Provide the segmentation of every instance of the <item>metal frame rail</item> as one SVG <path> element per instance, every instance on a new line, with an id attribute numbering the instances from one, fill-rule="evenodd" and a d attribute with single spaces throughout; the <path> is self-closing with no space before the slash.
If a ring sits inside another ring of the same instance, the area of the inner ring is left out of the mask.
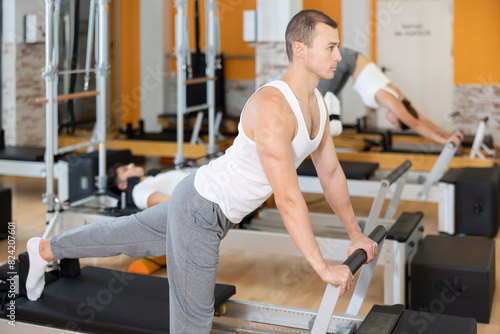
<path id="1" fill-rule="evenodd" d="M 450 234 L 455 234 L 455 228 L 454 224 L 455 220 L 454 210 L 455 204 L 455 189 L 454 185 L 449 183 L 439 182 L 451 160 L 455 154 L 457 147 L 452 143 L 448 143 L 444 147 L 430 172 L 409 172 L 407 176 L 407 182 L 401 194 L 401 200 L 416 201 L 424 201 L 438 204 L 438 231 Z M 373 197 L 377 192 L 379 185 L 379 179 L 384 177 L 390 171 L 380 171 L 379 169 L 373 179 L 363 180 L 347 180 L 350 195 L 356 197 Z M 324 194 L 317 176 L 298 176 L 301 191 L 307 193 Z M 394 185 L 392 191 L 387 192 L 388 196 L 392 196 L 395 190 Z"/>
<path id="2" fill-rule="evenodd" d="M 46 186 L 45 201 L 47 208 L 47 215 L 48 221 L 54 214 L 58 200 L 54 191 L 54 155 L 67 153 L 77 149 L 86 148 L 92 150 L 97 143 L 99 151 L 99 170 L 96 182 L 99 193 L 104 193 L 106 186 L 106 116 L 109 110 L 108 99 L 109 53 L 109 5 L 111 0 L 96 0 L 91 4 L 96 6 L 98 29 L 96 39 L 97 58 L 95 67 L 96 83 L 96 123 L 92 140 L 80 144 L 63 147 L 58 147 L 58 125 L 57 121 L 58 109 L 57 103 L 58 99 L 58 76 L 63 73 L 58 71 L 56 56 L 59 42 L 55 39 L 57 28 L 54 22 L 58 20 L 58 11 L 60 0 L 45 0 L 45 29 L 46 33 L 45 48 L 45 67 L 42 74 L 46 84 L 46 94 L 45 98 L 46 108 L 46 145 L 45 158 Z M 74 71 L 64 71 L 64 74 L 75 72 L 80 74 L 81 70 Z M 90 16 L 94 14 L 91 5 Z M 86 74 L 91 70 L 87 69 Z"/>
<path id="3" fill-rule="evenodd" d="M 183 162 L 184 158 L 183 146 L 184 142 L 184 116 L 188 113 L 197 111 L 198 112 L 191 140 L 191 144 L 195 144 L 197 140 L 203 116 L 202 110 L 208 109 L 208 154 L 216 153 L 217 149 L 215 142 L 215 91 L 216 35 L 217 31 L 216 27 L 217 21 L 216 17 L 217 9 L 216 0 L 205 0 L 205 34 L 206 46 L 205 50 L 206 64 L 206 77 L 200 78 L 189 78 L 186 73 L 190 63 L 190 54 L 188 32 L 188 0 L 175 0 L 176 13 L 175 16 L 175 46 L 177 81 L 177 151 L 174 162 L 179 163 Z M 207 100 L 205 104 L 187 107 L 186 94 L 186 86 L 201 82 L 206 82 L 207 95 Z"/>

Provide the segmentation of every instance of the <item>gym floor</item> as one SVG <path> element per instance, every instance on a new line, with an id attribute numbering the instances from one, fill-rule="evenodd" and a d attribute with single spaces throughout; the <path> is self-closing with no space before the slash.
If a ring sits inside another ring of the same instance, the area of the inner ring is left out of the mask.
<path id="1" fill-rule="evenodd" d="M 318 309 L 325 286 L 302 257 L 276 256 L 254 252 L 239 252 L 222 249 L 220 259 L 217 282 L 236 285 L 237 293 L 233 298 L 310 309 Z M 29 238 L 42 235 L 45 228 L 45 206 L 42 202 L 42 195 L 45 191 L 45 180 L 10 176 L 0 176 L 0 187 L 12 188 L 13 197 L 13 219 L 16 224 L 16 254 L 26 251 L 26 243 Z M 402 201 L 399 206 L 397 216 L 403 211 L 424 211 L 425 234 L 437 234 L 437 204 L 406 202 Z M 383 270 L 378 266 L 359 315 L 365 316 L 373 304 L 383 304 Z M 136 259 L 123 255 L 100 259 L 81 259 L 81 266 L 90 265 L 126 271 L 130 263 Z M 500 294 L 497 287 L 489 324 L 478 323 L 478 334 L 487 334 L 500 333 Z M 319 212 L 331 212 L 321 195 L 305 194 L 306 201 L 310 202 L 310 211 Z M 367 216 L 371 205 L 371 199 L 352 198 L 353 206 L 358 216 Z M 340 314 L 344 313 L 353 289 L 340 299 L 335 312 Z M 0 254 L 0 263 L 7 262 L 7 241 L 3 239 L 0 243 Z M 500 265 L 496 264 L 496 286 L 500 288 Z M 500 237 L 497 235 L 496 260 L 500 259 L 500 252 L 498 244 Z M 166 270 L 162 269 L 153 275 L 157 276 L 166 276 Z"/>

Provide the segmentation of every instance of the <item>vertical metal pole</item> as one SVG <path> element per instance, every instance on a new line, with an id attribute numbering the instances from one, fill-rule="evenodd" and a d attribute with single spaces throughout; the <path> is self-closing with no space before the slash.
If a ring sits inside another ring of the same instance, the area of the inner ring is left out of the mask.
<path id="1" fill-rule="evenodd" d="M 99 158 L 99 172 L 96 182 L 99 193 L 104 193 L 106 186 L 107 173 L 106 168 L 106 117 L 108 110 L 108 86 L 107 81 L 109 74 L 109 8 L 110 0 L 99 0 L 98 3 L 98 51 L 98 57 L 96 67 L 96 89 L 99 93 L 96 98 L 96 117 L 98 138 Z"/>
<path id="2" fill-rule="evenodd" d="M 60 6 L 61 8 L 60 0 L 54 0 L 53 23 L 53 37 L 52 60 L 52 66 L 56 68 L 58 68 L 59 64 L 59 34 L 60 12 Z"/>
<path id="3" fill-rule="evenodd" d="M 54 133 L 54 123 L 57 113 L 57 105 L 56 101 L 57 95 L 57 68 L 53 67 L 52 59 L 53 39 L 53 10 L 54 0 L 45 0 L 45 28 L 46 32 L 45 55 L 45 67 L 43 73 L 46 84 L 46 147 L 45 154 L 46 176 L 46 191 L 44 200 L 47 208 L 47 219 L 49 220 L 55 209 L 54 178 L 54 153 L 57 146 Z"/>
<path id="4" fill-rule="evenodd" d="M 87 35 L 87 42 L 86 57 L 85 70 L 86 70 L 84 78 L 84 91 L 87 91 L 89 87 L 90 75 L 90 69 L 92 58 L 92 52 L 94 41 L 95 19 L 95 0 L 90 1 L 88 28 Z"/>
<path id="5" fill-rule="evenodd" d="M 216 46 L 216 42 L 215 38 L 216 32 L 215 26 L 216 2 L 213 0 L 208 0 L 205 5 L 206 19 L 205 17 L 206 25 L 206 76 L 211 78 L 215 76 Z M 208 118 L 208 135 L 209 139 L 208 144 L 208 154 L 212 154 L 216 152 L 215 141 L 215 131 L 214 127 L 215 123 L 215 80 L 209 80 L 206 85 L 207 89 Z"/>
<path id="6" fill-rule="evenodd" d="M 186 87 L 185 83 L 186 77 L 186 70 L 184 62 L 186 55 L 184 44 L 185 40 L 183 34 L 188 32 L 184 32 L 184 28 L 186 25 L 188 5 L 186 0 L 176 0 L 175 3 L 176 8 L 175 21 L 175 47 L 176 59 L 177 81 L 177 153 L 174 162 L 177 164 L 183 162 L 184 158 L 183 148 L 184 140 L 184 113 L 186 109 Z"/>
<path id="7" fill-rule="evenodd" d="M 458 146 L 451 142 L 446 144 L 440 154 L 428 175 L 421 189 L 418 194 L 419 200 L 424 201 L 426 200 L 430 189 L 432 185 L 438 182 L 443 175 L 451 160 L 455 154 Z"/>

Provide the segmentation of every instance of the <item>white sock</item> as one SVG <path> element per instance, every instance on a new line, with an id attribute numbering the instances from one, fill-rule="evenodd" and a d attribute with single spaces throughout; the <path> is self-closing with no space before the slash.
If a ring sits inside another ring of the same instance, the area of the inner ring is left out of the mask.
<path id="1" fill-rule="evenodd" d="M 45 273 L 48 262 L 41 257 L 39 253 L 39 246 L 41 238 L 31 238 L 27 244 L 27 249 L 29 257 L 29 270 L 27 279 L 26 283 L 26 287 L 28 299 L 32 301 L 36 301 L 41 295 L 43 291 L 45 283 Z"/>

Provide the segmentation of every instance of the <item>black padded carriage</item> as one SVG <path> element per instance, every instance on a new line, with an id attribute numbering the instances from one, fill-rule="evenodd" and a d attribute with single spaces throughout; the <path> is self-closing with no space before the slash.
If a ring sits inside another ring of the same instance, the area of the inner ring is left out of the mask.
<path id="1" fill-rule="evenodd" d="M 73 277 L 62 277 L 46 286 L 40 299 L 35 302 L 29 300 L 25 297 L 21 297 L 16 300 L 16 319 L 20 321 L 43 325 L 48 325 L 67 330 L 88 332 L 125 334 L 130 333 L 169 333 L 169 305 L 168 278 L 150 276 L 88 266 L 81 269 L 81 273 Z M 217 284 L 215 290 L 215 310 L 236 293 L 233 285 Z"/>
<path id="2" fill-rule="evenodd" d="M 364 162 L 344 161 L 340 161 L 340 164 L 345 174 L 347 179 L 368 179 L 378 169 L 379 165 L 378 163 Z M 309 176 L 317 176 L 315 168 L 311 159 L 305 159 L 301 165 L 297 169 L 298 175 Z"/>
<path id="3" fill-rule="evenodd" d="M 0 160 L 9 160 L 30 161 L 44 161 L 45 148 L 33 147 L 5 147 L 0 149 Z"/>

